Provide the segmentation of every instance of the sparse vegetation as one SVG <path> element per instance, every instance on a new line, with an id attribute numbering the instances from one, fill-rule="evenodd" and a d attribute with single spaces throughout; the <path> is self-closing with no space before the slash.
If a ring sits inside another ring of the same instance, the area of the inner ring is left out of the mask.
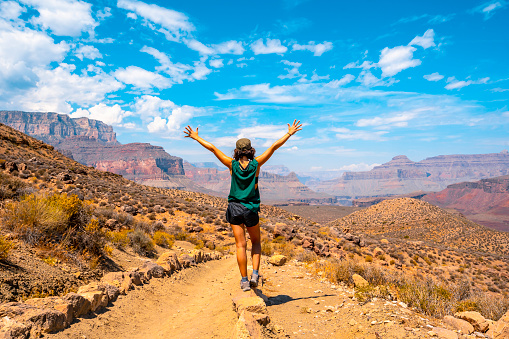
<path id="1" fill-rule="evenodd" d="M 11 241 L 7 240 L 4 236 L 0 235 L 0 261 L 6 260 L 9 254 L 9 253 L 14 246 L 14 245 Z"/>

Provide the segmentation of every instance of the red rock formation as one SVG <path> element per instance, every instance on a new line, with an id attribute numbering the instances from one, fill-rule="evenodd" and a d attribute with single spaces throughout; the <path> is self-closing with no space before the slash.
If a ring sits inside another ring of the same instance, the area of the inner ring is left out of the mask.
<path id="1" fill-rule="evenodd" d="M 428 202 L 443 208 L 451 208 L 457 210 L 463 214 L 469 219 L 488 227 L 504 231 L 509 231 L 509 175 L 487 179 L 485 179 L 475 182 L 466 182 L 449 185 L 445 190 L 435 193 L 425 195 L 422 199 Z"/>
<path id="2" fill-rule="evenodd" d="M 115 133 L 112 127 L 99 121 L 86 118 L 71 119 L 67 114 L 12 111 L 0 111 L 0 122 L 4 124 L 12 127 L 24 133 L 51 144 L 66 138 L 76 136 L 84 136 L 91 137 L 102 143 L 113 144 L 118 144 Z"/>

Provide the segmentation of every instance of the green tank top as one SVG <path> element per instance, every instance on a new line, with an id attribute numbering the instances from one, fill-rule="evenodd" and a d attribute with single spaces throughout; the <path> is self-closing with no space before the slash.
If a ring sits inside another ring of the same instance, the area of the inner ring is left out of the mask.
<path id="1" fill-rule="evenodd" d="M 252 159 L 245 169 L 242 169 L 238 160 L 232 160 L 232 172 L 230 192 L 228 198 L 228 202 L 236 202 L 240 203 L 253 212 L 258 213 L 260 209 L 260 197 L 258 188 L 255 187 L 258 181 L 256 175 L 258 167 L 258 163 L 256 159 Z"/>

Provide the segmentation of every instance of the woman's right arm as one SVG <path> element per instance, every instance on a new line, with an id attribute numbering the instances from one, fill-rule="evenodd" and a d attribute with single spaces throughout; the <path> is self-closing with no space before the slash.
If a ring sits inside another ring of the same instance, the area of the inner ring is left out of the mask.
<path id="1" fill-rule="evenodd" d="M 295 119 L 292 125 L 288 124 L 288 131 L 283 137 L 278 140 L 272 145 L 261 155 L 255 158 L 259 162 L 259 166 L 261 166 L 266 162 L 268 161 L 275 151 L 283 145 L 290 137 L 291 136 L 302 129 L 302 124 L 300 124 L 300 120 L 298 121 Z"/>
<path id="2" fill-rule="evenodd" d="M 198 127 L 197 127 L 195 132 L 189 125 L 185 128 L 184 133 L 187 135 L 184 137 L 188 137 L 199 142 L 202 146 L 213 153 L 218 159 L 218 160 L 231 170 L 231 168 L 232 158 L 227 156 L 213 145 L 213 144 L 205 140 L 198 135 Z"/>

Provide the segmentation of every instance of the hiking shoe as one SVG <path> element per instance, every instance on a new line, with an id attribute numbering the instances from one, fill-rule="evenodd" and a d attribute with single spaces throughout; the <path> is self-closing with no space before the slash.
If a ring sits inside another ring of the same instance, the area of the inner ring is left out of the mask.
<path id="1" fill-rule="evenodd" d="M 240 286 L 243 291 L 249 291 L 251 289 L 250 284 L 250 282 L 248 281 L 242 281 L 241 279 Z"/>
<path id="2" fill-rule="evenodd" d="M 253 289 L 254 288 L 258 287 L 258 283 L 259 283 L 260 276 L 259 274 L 255 274 L 253 273 L 250 280 L 250 285 Z"/>

